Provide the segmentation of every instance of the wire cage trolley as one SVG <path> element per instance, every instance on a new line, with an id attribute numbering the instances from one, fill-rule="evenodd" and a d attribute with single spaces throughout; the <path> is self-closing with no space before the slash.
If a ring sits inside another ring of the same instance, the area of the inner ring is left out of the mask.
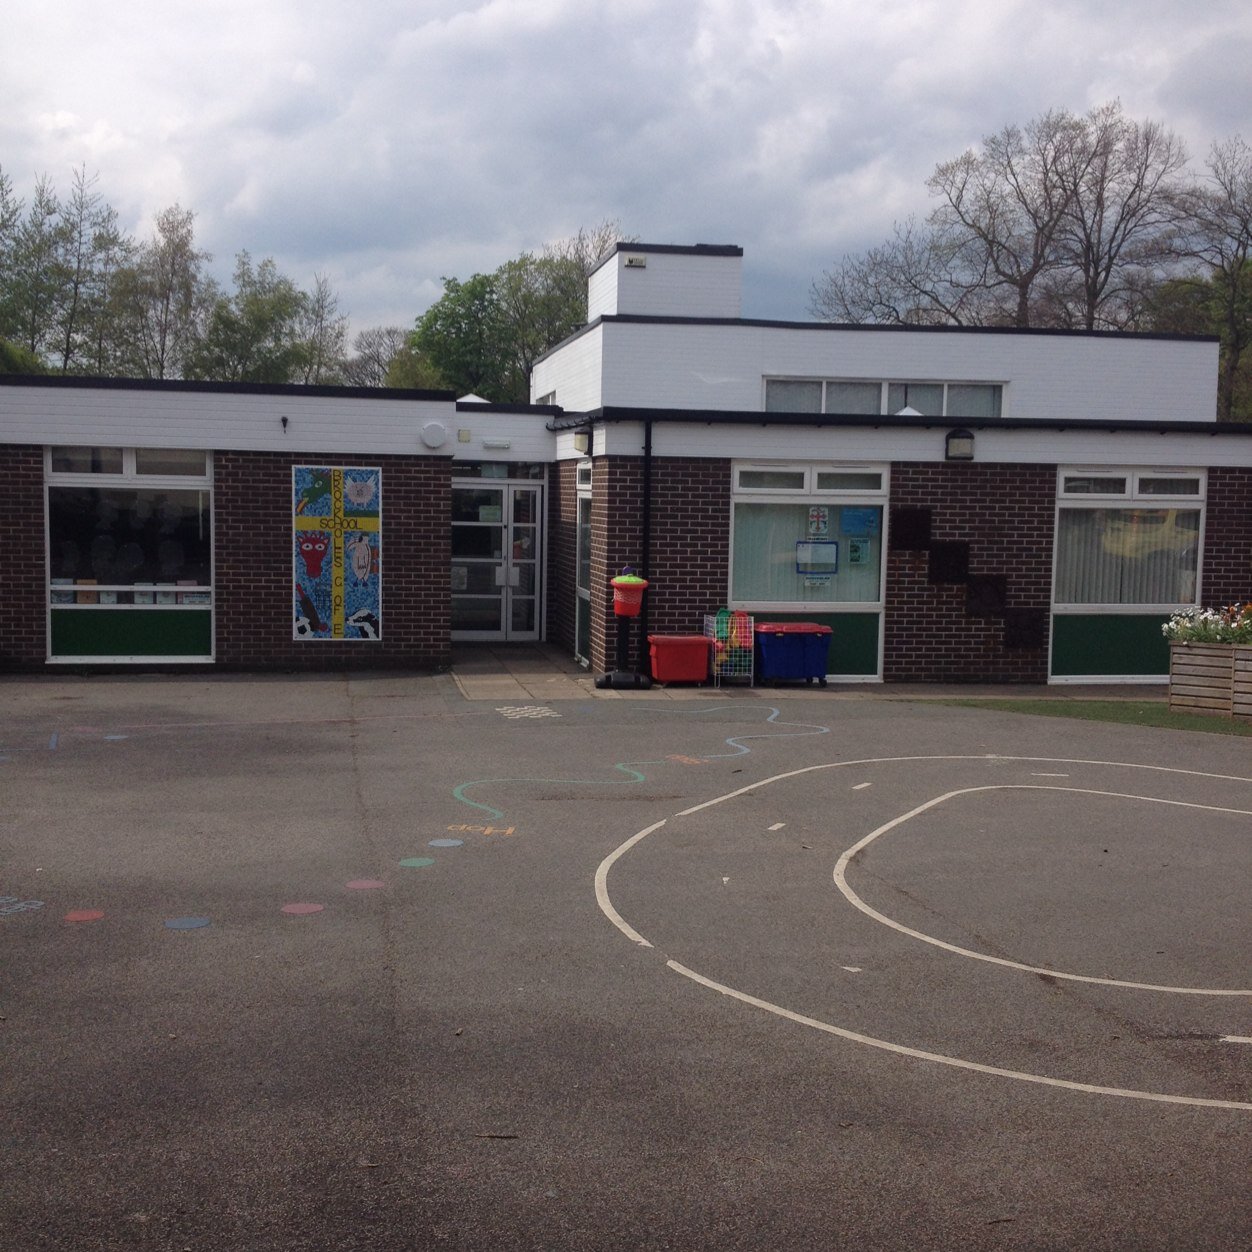
<path id="1" fill-rule="evenodd" d="M 711 664 L 714 686 L 721 686 L 723 681 L 745 679 L 750 686 L 754 679 L 754 618 L 743 611 L 723 609 L 716 613 L 704 616 L 704 635 L 711 640 Z"/>

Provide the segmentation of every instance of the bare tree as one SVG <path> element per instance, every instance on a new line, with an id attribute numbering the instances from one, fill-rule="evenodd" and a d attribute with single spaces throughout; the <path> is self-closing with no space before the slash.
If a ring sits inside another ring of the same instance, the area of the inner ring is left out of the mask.
<path id="1" fill-rule="evenodd" d="M 1179 224 L 1180 174 L 1187 160 L 1184 144 L 1174 133 L 1153 121 L 1136 122 L 1124 116 L 1119 102 L 1115 101 L 1091 111 L 1082 121 L 1080 156 L 1062 171 L 1066 200 L 1060 231 L 1060 268 L 1064 279 L 1053 289 L 1062 311 L 1056 320 L 1085 329 L 1107 328 L 1122 329 L 1133 326 L 1144 290 L 1159 281 L 1173 252 L 1173 236 Z"/>
<path id="2" fill-rule="evenodd" d="M 1235 399 L 1245 354 L 1252 343 L 1252 148 L 1239 136 L 1214 144 L 1207 159 L 1207 177 L 1184 193 L 1184 204 L 1188 226 L 1179 250 L 1205 268 L 1205 280 L 1196 285 L 1211 329 L 1218 333 L 1222 342 L 1218 395 L 1218 418 L 1229 421 L 1234 415 Z"/>
<path id="3" fill-rule="evenodd" d="M 305 304 L 300 323 L 299 332 L 305 342 L 306 350 L 301 380 L 306 384 L 334 384 L 342 381 L 346 345 L 348 317 L 339 311 L 338 297 L 325 275 L 316 274 L 312 291 L 305 294 Z"/>
<path id="4" fill-rule="evenodd" d="M 380 326 L 364 329 L 355 336 L 352 346 L 353 354 L 344 361 L 342 370 L 344 383 L 360 387 L 383 387 L 387 385 L 388 374 L 393 362 L 406 348 L 410 332 L 396 326 Z"/>

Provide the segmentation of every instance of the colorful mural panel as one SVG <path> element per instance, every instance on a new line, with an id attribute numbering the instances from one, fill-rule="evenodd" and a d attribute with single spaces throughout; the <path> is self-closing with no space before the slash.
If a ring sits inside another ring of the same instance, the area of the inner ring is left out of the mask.
<path id="1" fill-rule="evenodd" d="M 294 598 L 293 602 L 294 638 L 304 640 L 380 640 L 382 632 L 381 593 L 381 469 L 357 467 L 294 466 L 292 488 Z"/>

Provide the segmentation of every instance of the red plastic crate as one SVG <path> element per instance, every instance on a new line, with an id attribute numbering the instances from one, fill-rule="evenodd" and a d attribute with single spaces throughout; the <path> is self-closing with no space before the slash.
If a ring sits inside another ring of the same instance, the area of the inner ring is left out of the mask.
<path id="1" fill-rule="evenodd" d="M 709 671 L 709 651 L 712 640 L 703 635 L 648 635 L 653 679 L 658 682 L 703 682 L 707 680 Z"/>

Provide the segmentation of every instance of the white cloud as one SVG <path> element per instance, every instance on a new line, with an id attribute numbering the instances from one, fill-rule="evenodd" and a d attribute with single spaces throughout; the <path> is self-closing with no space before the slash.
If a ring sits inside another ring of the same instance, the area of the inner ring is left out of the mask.
<path id="1" fill-rule="evenodd" d="M 803 317 L 810 280 L 841 255 L 886 238 L 895 219 L 927 209 L 924 181 L 932 167 L 992 131 L 1058 106 L 1080 111 L 1117 96 L 1133 116 L 1151 115 L 1181 131 L 1198 157 L 1212 140 L 1240 131 L 1252 137 L 1252 107 L 1244 82 L 1252 40 L 1252 11 L 1226 0 L 1186 9 L 1169 0 L 1060 0 L 1044 7 L 1018 0 L 885 0 L 873 7 L 845 0 L 625 0 L 606 7 L 568 0 L 382 0 L 364 6 L 337 0 L 177 3 L 10 0 L 0 58 L 0 164 L 26 195 L 40 172 L 66 187 L 75 166 L 100 170 L 100 190 L 135 230 L 174 200 L 197 211 L 198 233 L 225 277 L 236 250 L 271 256 L 298 282 L 328 273 L 357 325 L 411 320 L 440 292 L 439 276 L 491 269 L 515 253 L 609 216 L 656 242 L 736 242 L 746 247 L 746 313 Z"/>

